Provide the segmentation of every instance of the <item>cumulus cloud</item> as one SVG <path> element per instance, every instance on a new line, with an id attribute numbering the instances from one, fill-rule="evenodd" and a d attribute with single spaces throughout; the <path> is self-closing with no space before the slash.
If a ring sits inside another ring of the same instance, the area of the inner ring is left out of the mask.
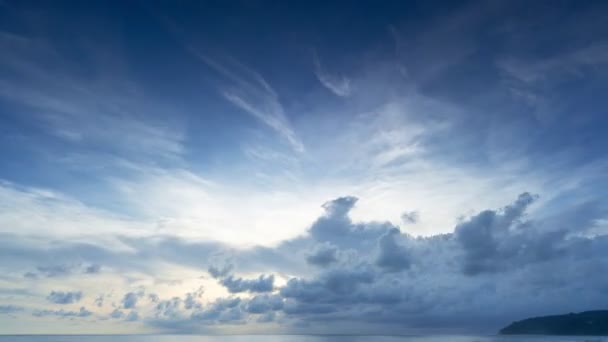
<path id="1" fill-rule="evenodd" d="M 391 272 L 400 271 L 406 269 L 410 266 L 410 258 L 406 248 L 398 243 L 397 239 L 402 233 L 396 228 L 390 230 L 380 237 L 378 244 L 379 254 L 376 263 L 379 267 Z"/>
<path id="2" fill-rule="evenodd" d="M 80 301 L 83 295 L 81 291 L 69 292 L 57 291 L 53 291 L 47 296 L 47 300 L 53 303 L 58 304 L 71 304 Z"/>
<path id="3" fill-rule="evenodd" d="M 246 315 L 240 306 L 241 302 L 241 298 L 229 298 L 225 299 L 221 298 L 216 300 L 202 310 L 199 311 L 192 314 L 191 318 L 196 321 L 207 324 L 224 323 L 234 323 L 239 322 L 246 318 Z"/>
<path id="4" fill-rule="evenodd" d="M 455 229 L 455 238 L 462 246 L 464 253 L 463 271 L 468 274 L 497 271 L 505 261 L 525 251 L 526 245 L 524 240 L 518 241 L 523 244 L 514 243 L 513 239 L 525 238 L 524 231 L 527 223 L 522 222 L 523 215 L 527 207 L 537 198 L 529 193 L 522 193 L 513 204 L 507 206 L 500 210 L 486 210 L 459 224 Z"/>
<path id="5" fill-rule="evenodd" d="M 334 246 L 329 243 L 322 243 L 316 247 L 312 254 L 307 256 L 306 261 L 310 264 L 323 267 L 327 266 L 337 261 L 337 255 L 338 249 Z"/>
<path id="6" fill-rule="evenodd" d="M 125 309 L 131 309 L 136 307 L 138 300 L 142 295 L 141 293 L 130 292 L 125 294 L 122 300 L 122 304 Z"/>
<path id="7" fill-rule="evenodd" d="M 363 330 L 370 325 L 379 325 L 393 333 L 422 329 L 430 331 L 465 327 L 473 332 L 485 331 L 492 332 L 506 322 L 523 316 L 593 309 L 604 300 L 608 282 L 601 275 L 608 267 L 603 261 L 608 255 L 608 238 L 593 228 L 607 212 L 592 201 L 573 204 L 570 210 L 551 211 L 541 216 L 527 213 L 539 197 L 524 192 L 511 203 L 497 209 L 487 209 L 461 219 L 450 233 L 425 237 L 414 237 L 389 222 L 356 222 L 349 216 L 358 199 L 348 196 L 325 202 L 321 216 L 311 224 L 306 234 L 270 247 L 231 249 L 202 242 L 183 241 L 173 238 L 156 238 L 153 244 L 145 239 L 126 240 L 137 255 L 154 256 L 163 261 L 205 270 L 231 294 L 225 298 L 204 298 L 203 286 L 168 299 L 149 292 L 145 302 L 143 289 L 126 293 L 108 317 L 121 320 L 132 320 L 170 331 L 197 331 L 226 324 L 250 325 L 277 322 L 291 332 L 305 326 L 318 332 L 339 332 L 346 324 Z M 74 302 L 80 295 L 55 291 L 48 297 L 57 302 Z M 39 311 L 36 315 L 77 316 L 81 312 L 59 311 Z M 222 260 L 222 267 L 200 264 L 201 255 L 212 261 Z M 246 274 L 262 274 L 255 278 L 245 278 L 234 275 L 242 272 Z M 490 305 L 501 306 L 500 312 L 486 312 Z M 585 296 L 574 302 L 569 299 L 583 292 Z M 286 283 L 275 281 L 275 274 L 287 279 Z M 538 204 L 550 207 L 551 201 Z M 96 260 L 88 260 L 88 264 L 97 264 Z"/>
<path id="8" fill-rule="evenodd" d="M 348 196 L 338 198 L 323 204 L 322 207 L 326 212 L 312 224 L 308 231 L 312 239 L 322 243 L 330 243 L 342 248 L 350 246 L 355 246 L 367 243 L 366 238 L 370 238 L 377 233 L 371 226 L 353 224 L 348 214 L 354 207 L 358 199 L 352 196 Z"/>
<path id="9" fill-rule="evenodd" d="M 273 290 L 274 282 L 274 275 L 261 275 L 256 279 L 250 279 L 236 278 L 233 276 L 229 276 L 221 280 L 220 283 L 231 293 L 251 292 L 256 293 L 265 292 L 269 292 Z"/>
<path id="10" fill-rule="evenodd" d="M 178 317 L 180 316 L 180 309 L 182 305 L 182 299 L 178 297 L 174 297 L 168 300 L 159 300 L 155 307 L 155 317 L 162 319 L 168 319 Z"/>
<path id="11" fill-rule="evenodd" d="M 184 300 L 184 308 L 188 310 L 193 309 L 198 309 L 202 307 L 202 303 L 201 305 L 200 300 L 201 299 L 204 293 L 204 289 L 201 285 L 197 290 L 192 292 L 186 293 L 186 297 Z"/>
<path id="12" fill-rule="evenodd" d="M 310 227 L 308 236 L 294 240 L 289 251 L 293 254 L 302 251 L 301 257 L 309 263 L 312 256 L 331 261 L 313 275 L 292 278 L 274 294 L 265 294 L 246 299 L 231 299 L 231 317 L 238 321 L 244 320 L 246 315 L 253 315 L 257 323 L 274 321 L 279 317 L 297 325 L 306 322 L 315 322 L 316 329 L 336 327 L 340 322 L 355 321 L 362 326 L 369 324 L 383 324 L 391 326 L 391 331 L 406 331 L 411 328 L 438 329 L 453 329 L 457 327 L 491 331 L 510 319 L 538 312 L 529 306 L 529 302 L 552 302 L 550 306 L 564 311 L 588 308 L 594 305 L 593 301 L 574 304 L 560 297 L 582 286 L 597 300 L 602 294 L 597 280 L 592 281 L 595 285 L 582 281 L 570 284 L 586 271 L 570 269 L 573 257 L 579 265 L 595 262 L 607 254 L 599 249 L 608 239 L 571 236 L 579 228 L 554 226 L 547 221 L 527 219 L 526 210 L 539 196 L 523 193 L 512 203 L 496 210 L 484 210 L 458 223 L 453 233 L 427 237 L 411 237 L 390 224 L 377 222 L 353 223 L 348 214 L 358 200 L 353 197 L 342 197 L 324 204 L 325 213 Z M 498 298 L 506 298 L 501 304 L 505 311 L 493 315 L 483 311 L 484 307 Z M 207 309 L 199 313 L 200 317 L 216 318 L 227 309 L 221 304 L 216 310 Z M 550 272 L 555 279 L 544 279 L 530 276 L 531 272 Z M 511 287 L 523 277 L 534 280 L 529 284 L 515 288 Z M 348 254 L 348 259 L 335 261 L 333 257 L 339 253 Z M 533 294 L 542 289 L 546 291 L 541 299 Z M 579 221 L 562 216 L 561 222 Z M 582 252 L 586 245 L 588 253 Z"/>
<path id="13" fill-rule="evenodd" d="M 124 312 L 122 310 L 118 309 L 114 309 L 110 314 L 110 317 L 115 319 L 119 319 L 123 317 L 124 316 Z"/>
<path id="14" fill-rule="evenodd" d="M 139 316 L 138 312 L 134 311 L 132 311 L 125 317 L 125 321 L 130 321 L 130 322 L 139 320 Z"/>

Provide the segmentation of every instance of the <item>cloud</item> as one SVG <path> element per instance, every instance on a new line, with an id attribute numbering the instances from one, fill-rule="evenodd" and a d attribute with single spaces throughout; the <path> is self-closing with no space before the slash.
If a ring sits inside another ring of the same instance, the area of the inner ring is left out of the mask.
<path id="1" fill-rule="evenodd" d="M 39 277 L 39 276 L 48 278 L 63 277 L 71 275 L 76 272 L 80 272 L 86 274 L 95 274 L 99 273 L 101 269 L 101 265 L 95 264 L 90 265 L 83 268 L 81 264 L 65 264 L 63 265 L 39 266 L 35 269 L 37 269 L 38 273 L 30 272 L 26 272 L 24 275 L 25 278 L 35 279 Z"/>
<path id="2" fill-rule="evenodd" d="M 406 212 L 402 213 L 401 218 L 402 222 L 405 224 L 414 224 L 418 222 L 419 218 L 419 213 L 416 211 L 408 211 L 410 212 Z"/>
<path id="3" fill-rule="evenodd" d="M 394 228 L 385 233 L 378 241 L 379 249 L 379 253 L 376 260 L 376 264 L 387 271 L 396 272 L 409 268 L 411 263 L 409 255 L 405 247 L 401 245 L 397 242 L 397 238 L 402 234 L 398 229 Z"/>
<path id="4" fill-rule="evenodd" d="M 324 243 L 317 246 L 313 253 L 307 256 L 306 261 L 310 264 L 318 266 L 325 267 L 333 263 L 337 262 L 337 255 L 338 249 L 334 246 L 329 243 Z"/>
<path id="5" fill-rule="evenodd" d="M 260 314 L 281 310 L 283 307 L 283 298 L 278 295 L 272 295 L 264 294 L 262 295 L 257 295 L 250 299 L 246 302 L 245 309 L 248 313 L 255 314 Z"/>
<path id="6" fill-rule="evenodd" d="M 242 300 L 239 298 L 219 298 L 205 308 L 192 314 L 191 318 L 195 321 L 208 324 L 225 323 L 235 323 L 240 322 L 247 317 L 246 316 L 240 305 Z"/>
<path id="7" fill-rule="evenodd" d="M 170 318 L 174 318 L 179 317 L 181 313 L 180 309 L 182 305 L 182 299 L 178 297 L 174 297 L 168 300 L 160 300 L 156 302 L 155 309 L 155 317 L 165 319 Z"/>
<path id="8" fill-rule="evenodd" d="M 455 237 L 462 246 L 465 253 L 463 271 L 468 274 L 496 271 L 504 261 L 516 256 L 519 252 L 523 252 L 517 244 L 511 244 L 509 239 L 518 236 L 517 232 L 525 228 L 525 222 L 520 222 L 527 207 L 537 198 L 529 193 L 523 193 L 518 198 L 516 202 L 498 211 L 486 210 L 459 224 L 455 229 Z"/>
<path id="9" fill-rule="evenodd" d="M 47 277 L 53 277 L 64 276 L 70 274 L 73 268 L 73 266 L 65 265 L 56 265 L 54 266 L 41 266 L 37 267 L 37 270 Z"/>
<path id="10" fill-rule="evenodd" d="M 568 78 L 567 76 L 582 77 L 586 67 L 594 69 L 608 66 L 608 42 L 604 41 L 595 42 L 587 46 L 572 50 L 546 58 L 541 58 L 537 60 L 506 59 L 498 62 L 498 66 L 508 75 L 524 83 L 532 84 L 550 80 L 557 77 Z"/>
<path id="11" fill-rule="evenodd" d="M 355 197 L 349 196 L 347 197 L 341 197 L 323 204 L 322 206 L 325 211 L 325 215 L 320 218 L 310 227 L 309 232 L 312 237 L 320 241 L 326 241 L 328 242 L 350 236 L 351 221 L 347 215 L 349 212 L 355 205 L 358 199 Z"/>
<path id="12" fill-rule="evenodd" d="M 110 314 L 110 317 L 115 319 L 119 319 L 124 317 L 124 312 L 122 310 L 118 309 L 114 309 Z"/>
<path id="13" fill-rule="evenodd" d="M 231 84 L 222 90 L 223 97 L 234 105 L 252 116 L 281 135 L 291 146 L 297 152 L 304 152 L 304 146 L 291 127 L 289 120 L 280 101 L 277 93 L 263 77 L 255 71 L 232 59 L 228 59 L 225 64 L 211 59 L 206 56 L 198 54 L 199 57 L 210 67 L 229 80 Z"/>
<path id="14" fill-rule="evenodd" d="M 87 266 L 85 269 L 84 273 L 91 274 L 96 274 L 100 272 L 101 270 L 101 265 L 97 264 L 92 264 L 94 265 Z"/>
<path id="15" fill-rule="evenodd" d="M 308 230 L 311 238 L 320 243 L 329 243 L 334 245 L 341 249 L 358 249 L 373 248 L 374 241 L 386 231 L 395 227 L 388 222 L 372 222 L 368 224 L 359 224 L 353 223 L 349 215 L 350 211 L 354 208 L 359 198 L 351 196 L 337 198 L 323 204 L 324 214 L 315 221 Z"/>
<path id="16" fill-rule="evenodd" d="M 218 268 L 214 266 L 210 266 L 208 269 L 209 274 L 214 278 L 223 278 L 227 276 L 231 273 L 233 266 L 231 265 L 225 265 L 224 267 L 220 268 Z"/>
<path id="17" fill-rule="evenodd" d="M 130 292 L 125 294 L 122 300 L 122 304 L 125 309 L 131 309 L 136 307 L 138 300 L 141 297 L 141 293 Z"/>
<path id="18" fill-rule="evenodd" d="M 104 302 L 105 298 L 105 295 L 101 294 L 100 295 L 96 297 L 94 302 L 97 307 L 103 307 Z"/>
<path id="19" fill-rule="evenodd" d="M 0 314 L 12 314 L 24 311 L 24 308 L 20 306 L 12 305 L 0 305 Z"/>
<path id="20" fill-rule="evenodd" d="M 143 290 L 126 292 L 113 315 L 124 321 L 128 316 L 126 309 L 137 308 L 138 322 L 172 332 L 197 331 L 229 325 L 248 327 L 279 322 L 286 331 L 299 331 L 297 327 L 310 326 L 316 332 L 342 332 L 346 325 L 355 326 L 357 331 L 374 331 L 379 327 L 394 334 L 420 330 L 441 332 L 465 327 L 470 332 L 491 331 L 512 319 L 551 312 L 576 311 L 593 308 L 603 298 L 608 282 L 599 276 L 604 268 L 602 260 L 607 257 L 608 239 L 594 228 L 598 219 L 606 216 L 606 210 L 596 202 L 584 201 L 570 204 L 571 210 L 553 210 L 554 202 L 562 204 L 565 198 L 542 202 L 538 196 L 523 192 L 511 203 L 496 209 L 486 209 L 461 219 L 450 233 L 416 238 L 389 223 L 353 220 L 351 216 L 358 199 L 349 195 L 325 202 L 322 214 L 311 225 L 305 234 L 271 247 L 236 248 L 163 236 L 124 240 L 130 249 L 130 270 L 139 272 L 137 257 L 157 265 L 169 264 L 184 267 L 195 274 L 206 269 L 214 278 L 193 280 L 219 282 L 231 295 L 225 298 L 203 297 L 204 289 L 200 287 L 166 299 L 156 295 L 143 302 Z M 99 277 L 108 275 L 123 259 L 120 251 L 108 251 L 103 253 L 95 252 L 85 264 L 99 264 L 98 255 L 109 270 Z M 69 258 L 74 249 L 65 243 L 64 248 L 52 252 Z M 77 312 L 51 311 L 39 315 L 75 316 Z M 233 273 L 262 273 L 258 278 L 238 278 Z M 586 297 L 575 303 L 566 299 L 584 290 Z M 490 304 L 501 306 L 501 312 L 489 313 L 485 310 Z M 153 285 L 161 268 L 150 273 L 149 283 Z M 119 253 L 112 258 L 104 253 Z M 70 297 L 64 293 L 53 297 Z M 213 265 L 200 262 L 213 260 Z"/>
<path id="21" fill-rule="evenodd" d="M 316 51 L 313 54 L 314 72 L 317 78 L 322 85 L 333 93 L 337 96 L 342 97 L 347 97 L 351 95 L 351 80 L 345 77 L 333 75 L 327 72 L 323 67 Z"/>
<path id="22" fill-rule="evenodd" d="M 78 317 L 82 318 L 92 316 L 94 312 L 88 311 L 85 307 L 81 307 L 78 311 L 67 311 L 63 309 L 57 310 L 37 310 L 33 311 L 32 315 L 38 317 L 52 316 L 67 317 Z"/>
<path id="23" fill-rule="evenodd" d="M 197 290 L 192 292 L 186 293 L 186 297 L 184 300 L 184 308 L 188 310 L 195 309 L 199 309 L 203 306 L 202 305 L 199 300 L 201 299 L 204 293 L 204 289 L 201 285 Z"/>
<path id="24" fill-rule="evenodd" d="M 139 316 L 138 312 L 134 311 L 132 311 L 125 317 L 125 321 L 134 322 L 132 321 L 137 321 L 139 320 Z"/>
<path id="25" fill-rule="evenodd" d="M 151 293 L 152 294 L 148 294 L 148 298 L 150 301 L 150 302 L 154 303 L 158 303 L 160 298 L 159 297 L 157 294 Z"/>
<path id="26" fill-rule="evenodd" d="M 98 59 L 87 61 L 88 67 L 114 76 L 110 78 L 103 77 L 93 80 L 85 77 L 72 67 L 69 58 L 57 51 L 57 47 L 53 45 L 54 38 L 49 31 L 33 39 L 15 35 L 16 40 L 0 33 L 0 49 L 12 52 L 0 59 L 0 68 L 3 72 L 18 73 L 18 77 L 11 77 L 0 81 L 0 98 L 25 108 L 21 113 L 31 122 L 43 129 L 47 138 L 51 136 L 69 146 L 68 151 L 75 147 L 86 145 L 107 149 L 117 154 L 138 159 L 149 157 L 175 159 L 184 152 L 183 142 L 185 137 L 178 125 L 162 117 L 159 113 L 165 105 L 160 103 L 151 104 L 151 98 L 142 98 L 140 86 L 134 80 L 121 78 L 117 75 L 127 75 L 118 63 L 110 63 Z M 92 44 L 75 44 L 74 48 L 93 55 L 98 53 L 99 46 Z M 44 58 L 53 68 L 40 67 L 40 58 Z M 142 111 L 148 113 L 144 119 L 141 115 Z"/>
<path id="27" fill-rule="evenodd" d="M 35 273 L 31 272 L 27 272 L 25 273 L 24 273 L 23 277 L 29 279 L 37 279 L 38 277 L 39 276 Z"/>
<path id="28" fill-rule="evenodd" d="M 36 23 L 11 15 L 22 10 L 10 7 L 9 18 L 38 35 L 0 32 L 0 72 L 8 77 L 0 81 L 1 130 L 2 176 L 25 184 L 0 183 L 0 300 L 32 307 L 53 290 L 85 288 L 100 297 L 83 297 L 104 319 L 116 308 L 122 322 L 129 314 L 139 319 L 127 329 L 216 329 L 225 324 L 240 324 L 239 331 L 256 330 L 348 332 L 357 331 L 409 332 L 463 329 L 490 331 L 506 321 L 531 315 L 587 309 L 606 304 L 606 199 L 606 176 L 603 98 L 607 46 L 603 34 L 605 12 L 587 4 L 559 12 L 559 6 L 533 5 L 543 17 L 522 15 L 520 7 L 494 3 L 461 7 L 427 19 L 422 8 L 419 22 L 391 26 L 396 42 L 396 56 L 372 32 L 339 47 L 365 52 L 338 56 L 327 44 L 325 59 L 314 53 L 314 76 L 308 68 L 299 74 L 297 58 L 276 63 L 258 54 L 250 64 L 266 75 L 233 60 L 198 55 L 208 67 L 202 75 L 186 72 L 193 62 L 190 54 L 173 58 L 175 41 L 168 42 L 166 69 L 150 70 L 153 59 L 139 65 L 141 46 L 128 43 L 137 35 L 121 35 L 117 46 L 99 47 L 110 27 L 93 43 L 65 45 L 52 32 L 71 31 L 70 17 L 55 21 L 36 7 Z M 264 147 L 240 141 L 251 123 L 278 136 L 295 153 L 285 156 L 272 138 Z M 538 123 L 526 105 L 512 99 L 511 91 L 565 120 Z M 197 80 L 215 77 L 221 104 L 209 98 Z M 344 77 L 334 66 L 346 59 L 359 70 Z M 318 93 L 317 78 L 339 101 Z M 417 212 L 402 212 L 407 207 L 428 214 L 418 223 Z M 247 47 L 233 50 L 245 59 L 252 50 Z M 244 112 L 236 121 L 223 115 L 230 112 Z M 244 149 L 248 160 L 241 160 L 233 149 Z M 130 292 L 142 285 L 155 293 Z M 265 51 L 265 41 L 280 42 L 261 39 L 255 51 Z M 200 278 L 207 268 L 213 279 Z"/>
<path id="29" fill-rule="evenodd" d="M 53 291 L 47 296 L 47 300 L 53 303 L 58 304 L 70 304 L 78 302 L 82 299 L 83 295 L 81 291 L 71 292 Z"/>
<path id="30" fill-rule="evenodd" d="M 220 284 L 224 286 L 230 293 L 253 292 L 251 293 L 270 292 L 273 290 L 274 279 L 274 275 L 261 275 L 256 279 L 250 279 L 236 278 L 233 276 L 229 276 L 225 278 L 220 280 Z"/>

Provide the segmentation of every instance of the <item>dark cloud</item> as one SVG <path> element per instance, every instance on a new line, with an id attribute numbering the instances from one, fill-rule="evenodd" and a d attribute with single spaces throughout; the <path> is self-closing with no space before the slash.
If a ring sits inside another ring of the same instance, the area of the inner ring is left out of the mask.
<path id="1" fill-rule="evenodd" d="M 122 306 L 126 309 L 131 309 L 136 307 L 138 300 L 142 295 L 141 293 L 130 292 L 125 294 L 121 302 L 122 302 Z"/>
<path id="2" fill-rule="evenodd" d="M 402 213 L 401 218 L 402 222 L 405 224 L 414 224 L 418 222 L 419 220 L 419 213 L 416 211 L 408 211 L 410 212 L 406 212 Z"/>
<path id="3" fill-rule="evenodd" d="M 315 302 L 332 301 L 336 300 L 343 294 L 354 295 L 361 284 L 368 284 L 374 281 L 374 273 L 369 268 L 361 268 L 359 269 L 337 269 L 328 271 L 320 275 L 318 279 L 312 281 L 303 279 L 295 278 L 290 279 L 286 285 L 280 289 L 280 294 L 285 298 L 289 298 L 304 302 Z"/>
<path id="4" fill-rule="evenodd" d="M 275 312 L 267 312 L 264 314 L 259 316 L 256 320 L 257 323 L 267 323 L 275 321 L 277 316 Z"/>
<path id="5" fill-rule="evenodd" d="M 380 238 L 378 242 L 379 252 L 376 262 L 377 265 L 387 271 L 394 272 L 400 271 L 409 268 L 411 263 L 409 254 L 404 246 L 400 245 L 396 240 L 403 234 L 396 228 L 388 231 L 382 236 Z"/>
<path id="6" fill-rule="evenodd" d="M 55 265 L 51 266 L 41 266 L 37 267 L 37 269 L 43 276 L 50 277 L 56 277 L 69 275 L 72 271 L 74 267 L 75 266 L 67 265 Z"/>
<path id="7" fill-rule="evenodd" d="M 53 303 L 58 304 L 70 304 L 75 303 L 80 301 L 83 295 L 81 291 L 71 292 L 53 291 L 47 296 L 47 300 Z"/>
<path id="8" fill-rule="evenodd" d="M 190 316 L 193 320 L 208 324 L 225 323 L 240 323 L 246 318 L 246 314 L 240 305 L 242 302 L 240 298 L 231 298 L 223 299 L 221 298 L 216 300 L 206 307 L 201 310 L 194 313 Z"/>
<path id="9" fill-rule="evenodd" d="M 311 239 L 319 243 L 329 243 L 341 249 L 372 250 L 376 239 L 386 231 L 395 227 L 387 222 L 381 223 L 377 222 L 373 222 L 362 224 L 353 223 L 348 215 L 350 211 L 355 205 L 358 199 L 354 196 L 343 197 L 327 202 L 323 206 L 325 213 L 313 223 L 308 231 Z"/>
<path id="10" fill-rule="evenodd" d="M 189 310 L 192 309 L 199 309 L 203 306 L 200 302 L 200 300 L 204 293 L 204 289 L 201 285 L 196 291 L 190 292 L 186 294 L 186 298 L 184 300 L 184 308 Z"/>
<path id="11" fill-rule="evenodd" d="M 96 274 L 100 272 L 101 270 L 101 265 L 97 264 L 92 264 L 94 265 L 90 265 L 85 268 L 84 272 L 88 274 Z"/>
<path id="12" fill-rule="evenodd" d="M 249 313 L 256 314 L 261 314 L 266 313 L 270 311 L 275 311 L 283 309 L 283 298 L 278 295 L 272 295 L 264 294 L 262 295 L 258 295 L 248 300 L 245 306 L 245 310 Z"/>
<path id="13" fill-rule="evenodd" d="M 268 292 L 272 291 L 274 287 L 274 275 L 261 275 L 256 279 L 250 279 L 236 278 L 233 276 L 229 276 L 219 281 L 230 293 L 252 292 L 255 293 Z"/>
<path id="14" fill-rule="evenodd" d="M 174 297 L 169 300 L 159 300 L 155 307 L 155 317 L 158 318 L 164 319 L 178 317 L 180 316 L 180 309 L 182 305 L 182 299 L 178 297 Z"/>
<path id="15" fill-rule="evenodd" d="M 208 269 L 209 274 L 214 278 L 218 279 L 219 278 L 223 278 L 227 276 L 232 272 L 233 266 L 231 265 L 226 265 L 220 268 L 214 266 L 210 266 Z"/>
<path id="16" fill-rule="evenodd" d="M 343 197 L 327 202 L 322 206 L 325 211 L 325 215 L 320 218 L 313 224 L 309 230 L 310 235 L 314 238 L 320 241 L 331 241 L 339 237 L 349 235 L 350 231 L 350 220 L 347 215 L 350 210 L 354 207 L 358 199 L 355 197 Z"/>
<path id="17" fill-rule="evenodd" d="M 310 264 L 323 267 L 327 266 L 338 261 L 337 256 L 338 249 L 334 246 L 328 243 L 324 243 L 317 246 L 313 253 L 307 256 L 306 261 Z"/>
<path id="18" fill-rule="evenodd" d="M 495 272 L 515 267 L 520 267 L 531 262 L 536 262 L 555 257 L 567 252 L 564 248 L 573 241 L 566 241 L 567 236 L 574 227 L 561 228 L 557 226 L 547 229 L 539 222 L 533 222 L 525 219 L 525 210 L 539 196 L 534 196 L 528 193 L 522 193 L 514 203 L 498 210 L 486 210 L 459 224 L 455 229 L 455 237 L 462 247 L 463 251 L 463 270 L 466 274 L 473 275 L 486 272 Z"/>

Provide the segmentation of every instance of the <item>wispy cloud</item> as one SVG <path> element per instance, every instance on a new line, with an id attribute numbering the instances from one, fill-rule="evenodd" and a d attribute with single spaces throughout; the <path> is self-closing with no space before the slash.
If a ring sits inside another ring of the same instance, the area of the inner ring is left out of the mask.
<path id="1" fill-rule="evenodd" d="M 602 42 L 597 42 L 588 46 L 563 53 L 544 58 L 529 60 L 513 58 L 508 58 L 497 61 L 498 67 L 508 75 L 524 83 L 529 84 L 545 81 L 556 77 L 568 75 L 582 77 L 585 67 L 595 69 L 608 66 L 608 42 L 604 41 Z"/>
<path id="2" fill-rule="evenodd" d="M 329 90 L 336 95 L 340 97 L 346 97 L 350 96 L 352 90 L 351 87 L 351 83 L 350 79 L 344 76 L 334 74 L 327 71 L 323 66 L 317 52 L 313 50 L 313 56 L 314 72 L 321 84 Z"/>
<path id="3" fill-rule="evenodd" d="M 292 127 L 276 92 L 264 78 L 258 73 L 252 69 L 231 58 L 227 58 L 225 62 L 219 62 L 204 55 L 197 53 L 198 57 L 209 66 L 230 81 L 229 85 L 221 88 L 221 93 L 223 97 L 234 105 L 257 119 L 275 131 L 288 141 L 294 150 L 298 152 L 303 152 L 305 148 Z"/>
<path id="4" fill-rule="evenodd" d="M 89 67 L 103 75 L 124 75 L 120 77 L 110 76 L 90 80 L 76 72 L 71 64 L 50 44 L 42 38 L 34 40 L 10 34 L 0 34 L 0 48 L 8 52 L 0 58 L 0 70 L 10 71 L 12 76 L 0 80 L 0 98 L 23 107 L 21 115 L 50 134 L 66 142 L 76 145 L 86 145 L 109 150 L 119 154 L 176 158 L 184 152 L 185 135 L 178 123 L 165 117 L 161 119 L 160 111 L 169 111 L 164 104 L 156 103 L 144 97 L 136 84 L 124 76 L 129 74 L 122 67 L 103 61 L 97 61 Z M 38 62 L 43 57 L 56 67 L 43 69 Z"/>

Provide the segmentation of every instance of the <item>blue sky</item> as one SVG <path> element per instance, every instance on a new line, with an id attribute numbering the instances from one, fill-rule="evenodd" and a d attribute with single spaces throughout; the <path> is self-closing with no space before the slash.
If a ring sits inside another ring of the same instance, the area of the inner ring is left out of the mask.
<path id="1" fill-rule="evenodd" d="M 184 332 L 188 333 L 280 332 L 361 333 L 492 332 L 512 320 L 529 316 L 605 308 L 608 282 L 600 276 L 608 266 L 607 160 L 608 10 L 606 3 L 590 1 L 499 1 L 491 2 L 387 1 L 380 3 L 235 1 L 229 2 L 0 1 L 0 273 L 0 324 L 6 333 Z"/>

